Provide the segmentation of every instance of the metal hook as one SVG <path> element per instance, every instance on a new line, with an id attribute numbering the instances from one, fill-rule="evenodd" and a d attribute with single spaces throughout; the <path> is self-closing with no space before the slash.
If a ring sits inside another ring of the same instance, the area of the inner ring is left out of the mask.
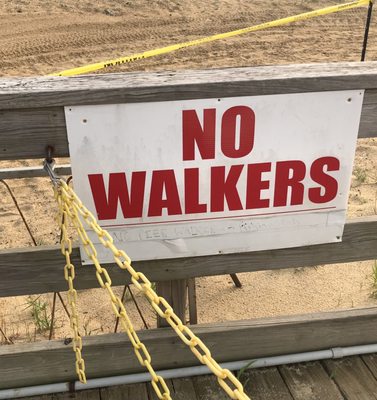
<path id="1" fill-rule="evenodd" d="M 58 185 L 60 181 L 60 177 L 59 176 L 55 174 L 54 170 L 55 164 L 55 160 L 53 159 L 52 158 L 50 163 L 47 159 L 48 158 L 46 158 L 43 163 L 43 167 L 49 176 L 53 184 L 57 186 Z"/>
<path id="2" fill-rule="evenodd" d="M 53 160 L 52 156 L 54 151 L 54 147 L 50 145 L 49 144 L 46 148 L 47 155 L 46 157 L 46 161 L 49 163 L 51 163 Z"/>
<path id="3" fill-rule="evenodd" d="M 60 181 L 60 177 L 59 176 L 55 174 L 54 169 L 55 165 L 55 161 L 52 157 L 53 151 L 54 150 L 52 146 L 47 146 L 46 150 L 47 154 L 46 158 L 43 163 L 43 167 L 49 176 L 53 184 L 56 186 L 58 185 Z"/>

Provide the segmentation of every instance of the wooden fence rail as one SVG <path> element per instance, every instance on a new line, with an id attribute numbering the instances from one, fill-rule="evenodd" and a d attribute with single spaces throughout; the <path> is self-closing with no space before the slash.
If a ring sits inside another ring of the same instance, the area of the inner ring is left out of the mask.
<path id="1" fill-rule="evenodd" d="M 366 308 L 306 315 L 238 321 L 193 326 L 192 330 L 208 345 L 217 361 L 221 362 L 242 360 L 326 349 L 337 347 L 376 343 L 377 308 Z M 0 346 L 0 388 L 7 388 L 77 380 L 74 365 L 74 354 L 70 344 L 65 344 L 64 340 L 55 340 L 48 342 L 31 343 L 6 346 Z M 141 372 L 147 372 L 139 364 L 127 336 L 122 334 L 110 334 L 98 336 L 90 336 L 83 339 L 87 376 L 92 378 Z M 198 361 L 170 328 L 139 331 L 140 338 L 150 351 L 154 368 L 157 370 L 197 365 Z M 168 356 L 174 353 L 174 358 Z"/>
<path id="2" fill-rule="evenodd" d="M 366 260 L 377 258 L 377 217 L 372 216 L 350 220 L 346 225 L 342 242 L 292 248 L 245 253 L 208 256 L 174 259 L 141 261 L 132 262 L 134 267 L 148 276 L 150 280 L 155 281 L 177 280 L 193 277 L 298 267 Z M 64 259 L 58 246 L 41 246 L 32 248 L 4 250 L 0 251 L 0 275 L 7 278 L 0 280 L 0 297 L 8 296 L 45 293 L 68 290 L 63 275 Z M 98 287 L 93 266 L 82 266 L 78 247 L 74 247 L 72 257 L 73 263 L 78 266 L 75 286 L 78 290 Z M 114 285 L 122 285 L 129 282 L 128 274 L 115 265 L 108 264 L 108 268 Z"/>
<path id="3" fill-rule="evenodd" d="M 60 78 L 55 77 L 0 79 L 0 160 L 35 158 L 44 158 L 46 154 L 46 145 L 54 145 L 56 157 L 68 157 L 69 153 L 63 106 L 118 103 L 129 103 L 207 98 L 244 96 L 338 90 L 366 89 L 359 134 L 359 138 L 376 136 L 377 116 L 377 61 L 367 63 L 345 63 L 235 68 L 213 70 L 152 73 L 111 74 Z"/>

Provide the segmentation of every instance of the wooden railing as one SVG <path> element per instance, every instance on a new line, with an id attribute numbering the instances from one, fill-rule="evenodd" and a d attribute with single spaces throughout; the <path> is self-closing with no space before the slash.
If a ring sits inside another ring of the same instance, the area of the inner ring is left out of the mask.
<path id="1" fill-rule="evenodd" d="M 85 76 L 66 78 L 0 79 L 0 160 L 45 159 L 47 146 L 54 146 L 54 157 L 68 157 L 69 153 L 64 111 L 64 105 L 125 103 L 308 92 L 336 90 L 366 89 L 358 138 L 377 137 L 377 63 L 369 62 L 261 67 L 168 73 L 141 73 Z M 330 347 L 357 345 L 377 342 L 377 310 L 373 308 L 296 316 L 231 322 L 197 326 L 193 328 L 209 346 L 218 362 L 322 349 Z M 178 280 L 209 275 L 216 275 L 377 259 L 377 216 L 370 216 L 347 221 L 342 242 L 286 249 L 179 259 L 134 262 L 135 267 L 156 282 Z M 0 347 L 0 388 L 6 388 L 74 380 L 74 355 L 70 347 L 61 340 L 5 346 Z M 32 248 L 0 250 L 0 297 L 54 292 L 67 290 L 63 275 L 63 260 L 58 246 L 41 246 Z M 125 336 L 118 334 L 84 338 L 84 344 L 89 378 L 141 371 Z M 151 352 L 156 369 L 195 365 L 195 359 L 171 332 L 165 329 L 154 329 L 140 334 Z M 78 246 L 73 249 L 72 260 L 78 266 L 75 284 L 79 290 L 97 287 L 97 281 L 91 268 L 81 265 Z M 41 168 L 0 169 L 0 179 L 45 176 Z M 115 285 L 127 284 L 129 278 L 118 268 L 109 264 L 108 269 Z M 70 174 L 70 166 L 59 169 L 62 174 Z M 166 354 L 174 354 L 174 358 L 168 358 Z"/>

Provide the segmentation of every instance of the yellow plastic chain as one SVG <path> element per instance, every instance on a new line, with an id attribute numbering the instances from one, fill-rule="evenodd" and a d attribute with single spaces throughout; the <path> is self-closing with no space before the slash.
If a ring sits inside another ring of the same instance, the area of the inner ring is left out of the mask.
<path id="1" fill-rule="evenodd" d="M 115 314 L 120 320 L 134 348 L 135 353 L 141 365 L 147 368 L 152 378 L 152 385 L 159 399 L 170 400 L 170 393 L 163 378 L 156 374 L 151 364 L 151 357 L 145 346 L 139 339 L 126 312 L 125 308 L 120 298 L 115 295 L 111 287 L 111 280 L 106 269 L 101 266 L 98 260 L 97 252 L 92 242 L 87 235 L 79 216 L 83 218 L 86 223 L 97 235 L 101 243 L 113 253 L 114 260 L 120 268 L 129 272 L 131 276 L 131 280 L 135 287 L 145 295 L 158 315 L 167 321 L 181 339 L 191 350 L 201 363 L 206 365 L 216 375 L 220 385 L 231 399 L 242 400 L 251 400 L 244 392 L 243 386 L 231 371 L 222 368 L 213 358 L 210 351 L 200 339 L 186 326 L 181 321 L 167 301 L 153 290 L 151 283 L 145 275 L 135 270 L 131 265 L 131 261 L 128 255 L 114 245 L 113 239 L 108 232 L 100 227 L 95 217 L 83 204 L 73 190 L 62 179 L 55 187 L 55 193 L 61 214 L 70 218 L 78 233 L 87 254 L 95 266 L 97 279 L 101 286 L 107 290 L 111 299 L 112 307 Z M 79 354 L 81 359 L 81 347 L 78 353 L 76 344 L 76 355 Z M 62 226 L 63 236 L 67 228 Z M 75 305 L 75 294 L 71 305 Z M 67 267 L 66 269 L 72 272 L 72 267 Z M 73 265 L 68 260 L 67 265 Z M 67 282 L 73 283 L 73 278 Z M 80 381 L 83 375 L 79 375 Z M 62 254 L 66 255 L 67 251 Z"/>
<path id="2" fill-rule="evenodd" d="M 96 249 L 87 234 L 78 215 L 77 209 L 66 195 L 62 194 L 58 187 L 54 194 L 58 201 L 60 213 L 63 215 L 61 228 L 62 230 L 62 251 L 68 261 L 64 269 L 65 277 L 69 284 L 68 301 L 71 307 L 71 327 L 74 333 L 73 348 L 76 354 L 76 369 L 80 382 L 86 383 L 85 365 L 81 355 L 82 345 L 81 337 L 77 334 L 78 326 L 78 319 L 76 307 L 77 294 L 75 289 L 73 289 L 74 267 L 68 258 L 72 252 L 71 240 L 67 238 L 67 217 L 69 217 L 77 231 L 88 256 L 93 262 L 96 269 L 96 276 L 99 283 L 102 288 L 106 288 L 110 297 L 113 310 L 116 316 L 119 317 L 122 327 L 127 334 L 134 348 L 135 353 L 141 365 L 146 367 L 151 375 L 152 379 L 151 383 L 159 399 L 167 400 L 171 400 L 170 392 L 165 382 L 162 377 L 157 375 L 151 365 L 151 358 L 145 346 L 140 340 L 128 316 L 123 303 L 119 297 L 113 292 L 111 279 L 106 269 L 101 267 L 98 261 Z M 64 181 L 64 185 L 68 186 Z M 79 342 L 76 340 L 78 336 Z"/>
<path id="3" fill-rule="evenodd" d="M 77 308 L 77 292 L 72 285 L 75 278 L 75 268 L 71 261 L 70 257 L 72 252 L 72 242 L 67 233 L 68 221 L 66 207 L 61 198 L 55 193 L 59 208 L 59 220 L 61 224 L 61 253 L 65 256 L 66 262 L 64 269 L 64 276 L 68 284 L 68 288 L 67 297 L 70 309 L 70 326 L 73 332 L 73 348 L 76 358 L 76 372 L 81 382 L 86 383 L 85 363 L 81 353 L 82 351 L 82 339 L 78 330 L 79 324 Z"/>

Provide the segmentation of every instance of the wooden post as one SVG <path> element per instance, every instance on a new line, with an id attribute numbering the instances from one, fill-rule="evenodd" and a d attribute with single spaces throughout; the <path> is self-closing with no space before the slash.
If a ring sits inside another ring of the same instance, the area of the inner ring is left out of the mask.
<path id="1" fill-rule="evenodd" d="M 157 282 L 156 287 L 158 294 L 166 299 L 173 308 L 178 317 L 182 320 L 185 325 L 186 321 L 186 317 L 187 293 L 187 288 L 188 282 L 185 278 L 180 280 L 166 281 L 161 282 Z M 164 319 L 157 315 L 157 327 L 166 327 L 170 325 Z"/>
<path id="2" fill-rule="evenodd" d="M 190 323 L 191 325 L 196 324 L 198 323 L 197 310 L 196 284 L 195 279 L 195 278 L 192 278 L 188 279 L 188 293 L 189 313 L 189 317 Z"/>

